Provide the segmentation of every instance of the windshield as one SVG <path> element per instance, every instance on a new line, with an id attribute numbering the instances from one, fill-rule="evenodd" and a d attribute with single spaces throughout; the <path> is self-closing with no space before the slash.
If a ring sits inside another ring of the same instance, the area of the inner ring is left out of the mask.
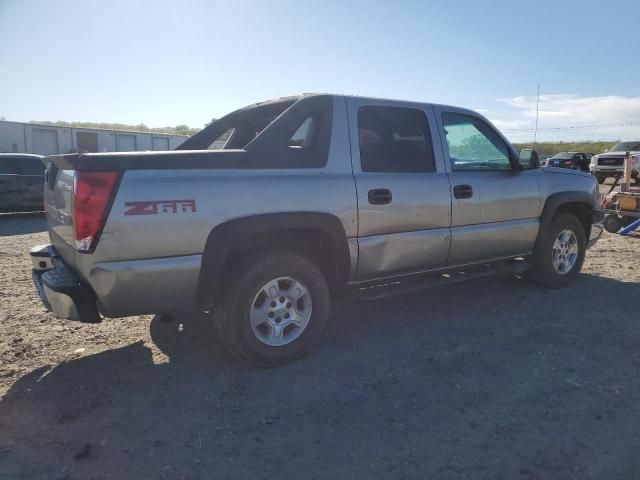
<path id="1" fill-rule="evenodd" d="M 574 154 L 573 153 L 565 152 L 561 152 L 550 158 L 555 159 L 569 159 L 573 158 Z"/>
<path id="2" fill-rule="evenodd" d="M 624 152 L 629 151 L 640 151 L 640 142 L 634 141 L 636 142 L 620 142 L 613 146 L 610 151 L 612 152 L 616 152 L 620 151 Z"/>

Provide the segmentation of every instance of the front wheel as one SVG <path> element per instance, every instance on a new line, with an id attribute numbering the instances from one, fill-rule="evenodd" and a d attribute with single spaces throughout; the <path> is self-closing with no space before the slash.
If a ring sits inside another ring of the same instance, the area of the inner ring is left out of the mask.
<path id="1" fill-rule="evenodd" d="M 285 364 L 306 354 L 319 339 L 327 323 L 330 306 L 329 290 L 324 276 L 315 264 L 305 257 L 295 252 L 282 250 L 267 250 L 254 253 L 236 267 L 225 290 L 222 311 L 218 318 L 217 330 L 227 348 L 232 352 L 258 366 L 269 367 Z"/>
<path id="2" fill-rule="evenodd" d="M 586 251 L 586 236 L 583 224 L 573 215 L 564 213 L 558 215 L 553 219 L 549 228 L 533 257 L 533 264 L 528 276 L 539 284 L 551 288 L 557 288 L 565 286 L 574 281 L 581 269 Z"/>

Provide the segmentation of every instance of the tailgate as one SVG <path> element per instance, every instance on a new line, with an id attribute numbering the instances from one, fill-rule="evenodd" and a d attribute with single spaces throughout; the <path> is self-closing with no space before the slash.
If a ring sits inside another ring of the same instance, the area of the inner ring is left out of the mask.
<path id="1" fill-rule="evenodd" d="M 44 195 L 47 224 L 50 236 L 51 243 L 70 266 L 75 266 L 75 251 L 74 246 L 72 208 L 74 179 L 75 169 L 60 169 L 51 161 L 50 156 L 44 159 L 47 163 L 45 190 Z"/>

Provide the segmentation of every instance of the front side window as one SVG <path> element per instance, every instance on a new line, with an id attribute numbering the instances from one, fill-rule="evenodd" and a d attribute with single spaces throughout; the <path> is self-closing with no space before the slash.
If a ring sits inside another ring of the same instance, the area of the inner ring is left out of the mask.
<path id="1" fill-rule="evenodd" d="M 442 117 L 452 169 L 454 171 L 481 171 L 510 170 L 509 149 L 505 143 L 491 127 L 478 118 L 466 115 L 451 113 L 444 113 Z"/>
<path id="2" fill-rule="evenodd" d="M 435 172 L 435 165 L 432 144 L 427 119 L 423 111 L 409 108 L 373 106 L 362 106 L 358 112 L 358 127 L 361 167 L 363 172 L 395 172 L 399 173 L 418 172 Z"/>

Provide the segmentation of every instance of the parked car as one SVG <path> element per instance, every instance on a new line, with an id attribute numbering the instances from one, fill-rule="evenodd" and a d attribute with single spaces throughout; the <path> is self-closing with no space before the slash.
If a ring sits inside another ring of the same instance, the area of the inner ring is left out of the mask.
<path id="1" fill-rule="evenodd" d="M 597 178 L 599 183 L 603 183 L 608 177 L 613 177 L 624 174 L 624 158 L 627 152 L 630 152 L 632 160 L 632 176 L 635 180 L 636 184 L 640 184 L 640 140 L 617 142 L 609 152 L 595 155 L 591 158 L 590 167 L 591 173 Z"/>
<path id="2" fill-rule="evenodd" d="M 43 210 L 44 192 L 44 176 L 45 166 L 40 155 L 9 153 L 0 153 L 0 211 L 9 212 Z"/>
<path id="3" fill-rule="evenodd" d="M 218 334 L 229 350 L 258 365 L 274 366 L 302 356 L 319 338 L 329 319 L 330 297 L 373 298 L 489 275 L 523 273 L 543 285 L 554 288 L 568 285 L 579 274 L 586 250 L 602 234 L 602 215 L 598 210 L 598 184 L 590 174 L 562 169 L 540 169 L 537 154 L 530 150 L 517 151 L 484 117 L 470 110 L 440 105 L 332 95 L 303 95 L 252 105 L 217 120 L 181 145 L 177 151 L 72 154 L 47 157 L 51 166 L 45 194 L 51 244 L 32 249 L 34 283 L 44 303 L 59 317 L 92 322 L 137 314 L 212 311 Z M 206 150 L 223 137 L 222 150 Z"/>
<path id="4" fill-rule="evenodd" d="M 561 152 L 556 154 L 547 160 L 546 166 L 550 167 L 567 168 L 589 172 L 589 163 L 586 153 L 576 152 Z"/>

